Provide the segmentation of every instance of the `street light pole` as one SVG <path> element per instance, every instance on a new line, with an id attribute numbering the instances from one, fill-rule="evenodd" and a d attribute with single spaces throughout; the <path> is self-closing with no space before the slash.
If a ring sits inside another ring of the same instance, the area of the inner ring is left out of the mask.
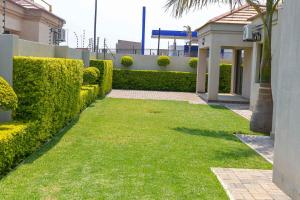
<path id="1" fill-rule="evenodd" d="M 95 11 L 94 26 L 94 49 L 93 49 L 95 53 L 97 48 L 96 46 L 97 44 L 96 38 L 97 36 L 97 14 L 98 4 L 98 0 L 95 0 Z"/>

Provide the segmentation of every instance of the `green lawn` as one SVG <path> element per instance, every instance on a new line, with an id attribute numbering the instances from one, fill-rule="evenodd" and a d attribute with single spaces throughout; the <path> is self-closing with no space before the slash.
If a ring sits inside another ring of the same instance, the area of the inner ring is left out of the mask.
<path id="1" fill-rule="evenodd" d="M 210 170 L 211 167 L 225 167 L 271 169 L 272 166 L 232 135 L 236 131 L 250 133 L 248 129 L 248 121 L 228 110 L 221 107 L 213 107 L 202 105 L 192 105 L 184 102 L 105 99 L 98 102 L 83 112 L 78 122 L 59 135 L 39 151 L 30 157 L 14 171 L 0 181 L 0 199 L 113 199 L 128 200 L 157 199 L 169 200 L 201 199 L 218 200 L 228 199 L 217 179 Z"/>

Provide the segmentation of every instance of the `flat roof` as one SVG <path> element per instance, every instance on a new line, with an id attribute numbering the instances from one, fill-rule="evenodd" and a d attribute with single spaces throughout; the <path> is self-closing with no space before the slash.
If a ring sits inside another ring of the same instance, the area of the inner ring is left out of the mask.
<path id="1" fill-rule="evenodd" d="M 166 30 L 152 30 L 152 38 L 158 38 L 159 34 L 162 39 L 187 39 L 188 35 L 188 32 L 186 31 L 182 31 Z M 193 39 L 197 39 L 198 38 L 198 34 L 195 30 L 193 33 L 192 31 L 192 37 Z"/>

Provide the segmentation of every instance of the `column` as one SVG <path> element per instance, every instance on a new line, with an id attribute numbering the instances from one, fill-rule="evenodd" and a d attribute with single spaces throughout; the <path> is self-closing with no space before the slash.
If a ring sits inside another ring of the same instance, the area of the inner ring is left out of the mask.
<path id="1" fill-rule="evenodd" d="M 197 73 L 197 93 L 204 93 L 206 92 L 205 88 L 206 82 L 207 62 L 207 49 L 199 49 L 198 56 L 199 62 L 198 60 Z"/>
<path id="2" fill-rule="evenodd" d="M 208 69 L 208 101 L 214 100 L 218 100 L 219 86 L 220 68 L 220 54 L 221 48 L 220 46 L 212 45 L 211 45 L 209 50 Z"/>

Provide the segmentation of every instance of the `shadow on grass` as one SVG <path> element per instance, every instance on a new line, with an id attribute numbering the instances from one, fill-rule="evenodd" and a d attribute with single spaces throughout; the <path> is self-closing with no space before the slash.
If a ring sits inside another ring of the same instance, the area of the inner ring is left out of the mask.
<path id="1" fill-rule="evenodd" d="M 225 110 L 229 110 L 229 109 L 221 105 L 218 105 L 208 104 L 209 107 L 214 109 Z"/>
<path id="2" fill-rule="evenodd" d="M 78 116 L 72 120 L 68 125 L 61 130 L 53 137 L 47 142 L 39 148 L 36 152 L 32 154 L 24 160 L 23 164 L 30 164 L 34 162 L 34 161 L 38 159 L 57 145 L 64 136 L 79 120 L 79 116 Z"/>
<path id="3" fill-rule="evenodd" d="M 11 173 L 16 170 L 17 170 L 18 167 L 22 165 L 29 164 L 33 163 L 33 162 L 41 157 L 50 150 L 57 145 L 64 136 L 78 121 L 80 116 L 76 116 L 69 124 L 62 129 L 56 134 L 47 142 L 42 145 L 35 151 L 23 160 L 23 161 L 16 163 L 12 169 L 6 173 L 0 175 L 0 182 L 3 178 L 4 179 Z"/>
<path id="4" fill-rule="evenodd" d="M 194 129 L 183 127 L 178 127 L 174 129 L 172 130 L 174 130 L 182 133 L 191 135 L 196 136 L 207 137 L 219 139 L 232 141 L 236 142 L 240 142 L 240 140 L 236 137 L 232 134 L 234 133 L 223 131 L 214 131 L 208 130 Z"/>
<path id="5" fill-rule="evenodd" d="M 194 129 L 183 127 L 179 127 L 174 129 L 172 129 L 179 132 L 185 134 L 202 137 L 206 137 L 220 140 L 224 140 L 233 142 L 231 147 L 230 145 L 222 146 L 222 143 L 220 143 L 217 141 L 215 142 L 216 146 L 219 143 L 219 146 L 213 148 L 214 153 L 210 159 L 212 160 L 219 161 L 237 161 L 243 159 L 254 157 L 259 155 L 255 152 L 255 151 L 245 145 L 243 147 L 243 144 L 233 133 L 225 131 L 214 131 L 208 130 Z M 242 146 L 240 146 L 236 144 L 240 144 Z"/>

